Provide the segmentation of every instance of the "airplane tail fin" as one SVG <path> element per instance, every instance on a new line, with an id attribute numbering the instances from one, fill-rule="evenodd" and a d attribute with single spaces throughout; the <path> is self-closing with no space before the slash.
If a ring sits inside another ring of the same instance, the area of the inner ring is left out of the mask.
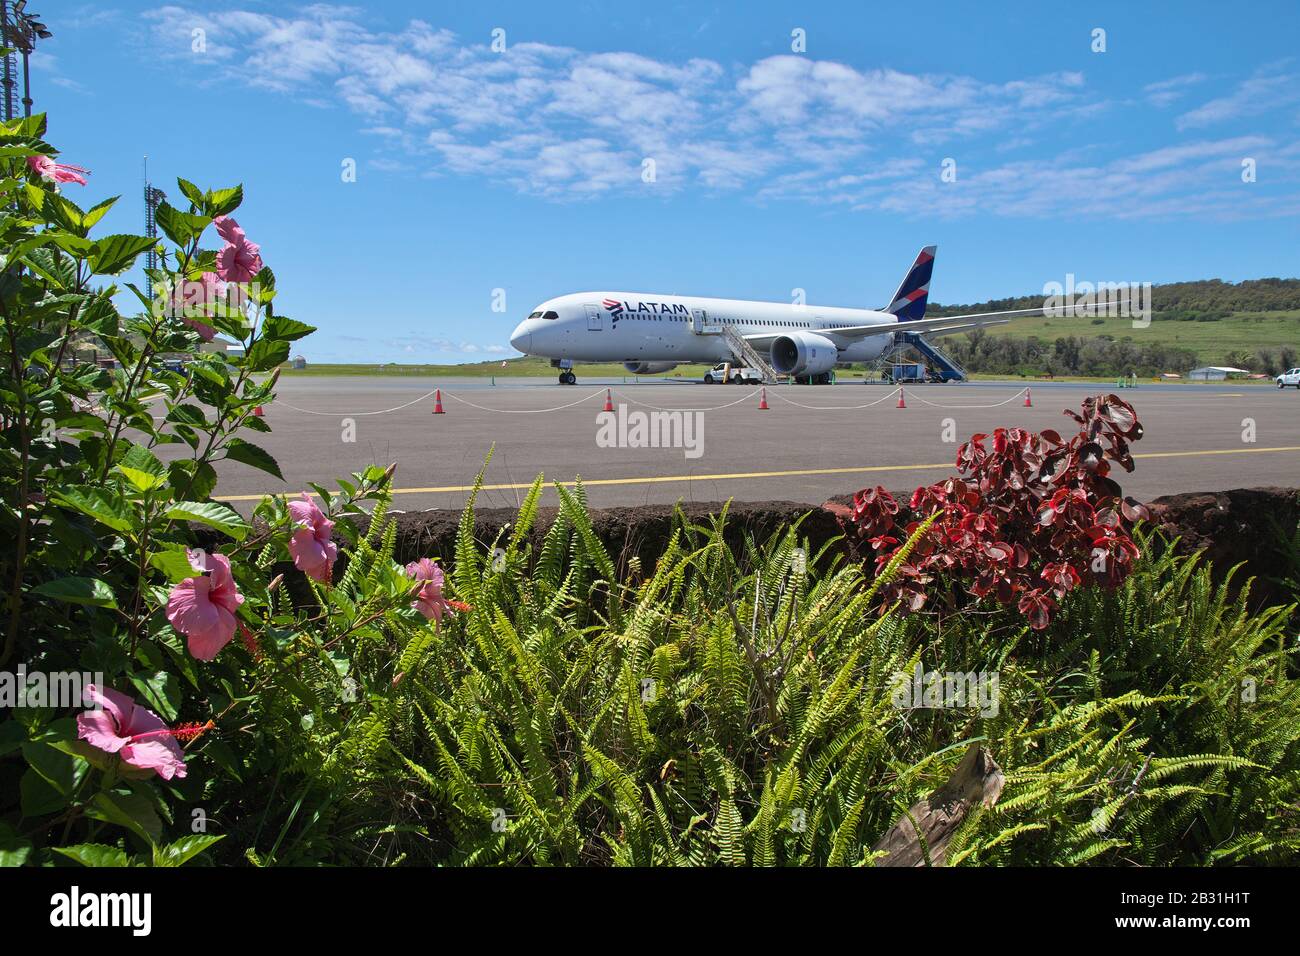
<path id="1" fill-rule="evenodd" d="M 898 288 L 891 301 L 884 311 L 895 315 L 900 322 L 915 321 L 924 317 L 937 246 L 931 245 L 922 249 Z"/>

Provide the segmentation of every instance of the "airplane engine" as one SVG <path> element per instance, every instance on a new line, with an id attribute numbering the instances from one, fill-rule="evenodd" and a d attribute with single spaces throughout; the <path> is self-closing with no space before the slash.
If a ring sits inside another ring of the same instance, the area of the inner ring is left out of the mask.
<path id="1" fill-rule="evenodd" d="M 800 331 L 780 336 L 773 341 L 770 352 L 771 365 L 777 373 L 784 375 L 820 375 L 831 371 L 837 362 L 838 350 L 834 342 L 824 336 L 804 331 Z"/>
<path id="2" fill-rule="evenodd" d="M 678 363 L 672 362 L 635 362 L 629 361 L 624 363 L 624 367 L 630 374 L 643 374 L 647 375 L 667 372 L 676 367 Z"/>

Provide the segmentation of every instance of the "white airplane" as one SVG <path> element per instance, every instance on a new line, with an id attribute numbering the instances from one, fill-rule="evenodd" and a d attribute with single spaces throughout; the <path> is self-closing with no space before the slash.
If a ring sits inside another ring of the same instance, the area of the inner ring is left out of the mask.
<path id="1" fill-rule="evenodd" d="M 576 376 L 571 367 L 574 362 L 621 362 L 631 374 L 661 374 L 681 363 L 746 363 L 737 346 L 746 344 L 778 374 L 827 383 L 835 365 L 875 360 L 895 342 L 896 332 L 908 335 L 907 341 L 950 369 L 943 377 L 960 378 L 963 374 L 925 342 L 924 335 L 943 335 L 1007 322 L 1011 316 L 1041 314 L 1041 309 L 973 314 L 926 320 L 924 315 L 937 246 L 923 247 L 887 307 L 877 310 L 671 295 L 600 291 L 568 294 L 540 303 L 510 336 L 511 345 L 524 354 L 548 358 L 559 373 L 560 384 L 576 384 Z"/>

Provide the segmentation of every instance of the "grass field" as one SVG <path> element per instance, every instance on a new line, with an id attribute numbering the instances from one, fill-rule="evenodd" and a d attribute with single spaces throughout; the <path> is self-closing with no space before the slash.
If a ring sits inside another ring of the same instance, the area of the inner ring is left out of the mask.
<path id="1" fill-rule="evenodd" d="M 1300 349 L 1300 311 L 1283 312 L 1235 313 L 1217 321 L 1180 321 L 1155 318 L 1147 328 L 1134 328 L 1130 318 L 1026 318 L 987 329 L 989 336 L 1037 337 L 1048 342 L 1070 334 L 1084 339 L 1106 334 L 1117 340 L 1128 338 L 1141 345 L 1148 342 L 1173 345 L 1193 350 L 1204 364 L 1222 364 L 1228 355 L 1234 352 L 1253 354 L 1257 349 L 1289 346 Z"/>

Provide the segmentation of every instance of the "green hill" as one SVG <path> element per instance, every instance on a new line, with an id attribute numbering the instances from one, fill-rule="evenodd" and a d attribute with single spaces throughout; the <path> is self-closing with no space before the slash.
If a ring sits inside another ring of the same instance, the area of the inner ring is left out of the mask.
<path id="1" fill-rule="evenodd" d="M 1165 371 L 1182 372 L 1201 364 L 1227 364 L 1273 375 L 1297 364 L 1300 347 L 1300 279 L 1267 278 L 1234 283 L 1211 279 L 1152 286 L 1152 321 L 1147 328 L 1135 328 L 1132 319 L 1113 317 L 1030 317 L 970 334 L 946 338 L 942 345 L 971 372 L 989 373 L 1120 374 L 1133 371 L 1143 375 Z M 930 304 L 926 317 L 1033 308 L 1043 305 L 1043 294 L 958 305 Z"/>

